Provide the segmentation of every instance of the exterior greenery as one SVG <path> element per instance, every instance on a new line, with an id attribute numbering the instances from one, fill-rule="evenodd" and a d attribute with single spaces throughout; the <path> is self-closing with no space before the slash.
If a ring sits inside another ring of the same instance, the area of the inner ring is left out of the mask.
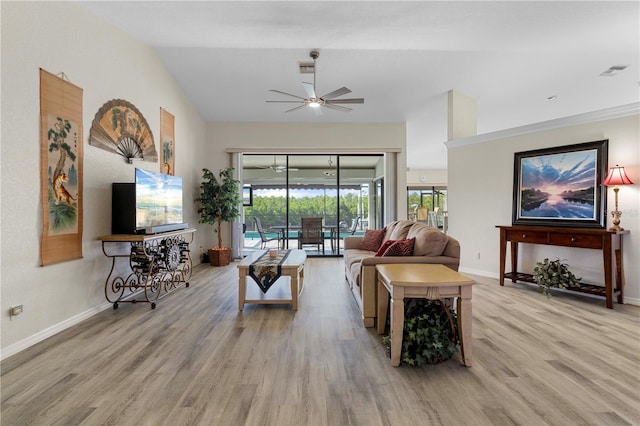
<path id="1" fill-rule="evenodd" d="M 405 303 L 405 316 L 401 357 L 401 361 L 410 365 L 417 366 L 441 363 L 451 358 L 456 351 L 459 343 L 457 327 L 456 314 L 452 311 L 440 300 L 408 299 Z M 390 343 L 390 336 L 386 336 L 382 339 L 388 347 Z"/>
<path id="2" fill-rule="evenodd" d="M 289 197 L 289 222 L 293 225 L 300 225 L 300 218 L 304 216 L 324 216 L 326 224 L 336 223 L 337 200 L 336 196 L 326 196 L 319 195 L 310 197 Z M 253 203 L 252 207 L 245 207 L 245 215 L 248 223 L 253 216 L 260 217 L 262 223 L 265 228 L 286 223 L 287 198 L 283 196 L 259 196 L 254 191 Z M 361 216 L 366 217 L 366 207 L 368 203 L 367 197 L 360 199 L 358 195 L 353 193 L 347 193 L 340 196 L 340 211 L 339 215 L 340 221 L 344 221 L 347 227 L 351 224 L 351 220 L 357 216 L 359 202 L 365 207 L 365 213 Z"/>
<path id="3" fill-rule="evenodd" d="M 407 205 L 409 209 L 413 206 L 425 207 L 431 210 L 435 207 L 439 207 L 440 209 L 444 209 L 446 194 L 442 194 L 438 197 L 434 197 L 432 190 L 423 190 L 407 189 Z M 441 190 L 436 190 L 437 192 L 441 192 Z"/>
<path id="4" fill-rule="evenodd" d="M 533 279 L 538 285 L 543 294 L 549 299 L 551 296 L 550 288 L 556 288 L 565 289 L 570 286 L 579 286 L 580 284 L 581 278 L 577 278 L 573 273 L 568 270 L 568 265 L 559 259 L 551 260 L 551 261 L 547 257 L 541 262 L 537 262 L 533 272 Z"/>
<path id="5" fill-rule="evenodd" d="M 233 168 L 222 169 L 219 173 L 218 179 L 209 169 L 203 168 L 203 180 L 200 186 L 201 190 L 200 196 L 194 200 L 200 204 L 198 211 L 200 215 L 200 223 L 215 224 L 214 232 L 218 233 L 218 249 L 222 248 L 222 238 L 220 230 L 223 221 L 228 222 L 232 221 L 240 216 L 239 206 L 241 202 L 241 196 L 239 188 L 240 181 L 232 178 Z"/>

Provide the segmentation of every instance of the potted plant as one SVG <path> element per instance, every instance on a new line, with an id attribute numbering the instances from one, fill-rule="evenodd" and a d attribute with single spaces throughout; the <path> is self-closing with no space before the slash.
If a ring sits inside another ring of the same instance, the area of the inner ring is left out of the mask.
<path id="1" fill-rule="evenodd" d="M 546 258 L 541 262 L 537 262 L 533 272 L 533 281 L 537 283 L 542 292 L 547 298 L 551 298 L 551 288 L 556 288 L 565 289 L 571 286 L 580 286 L 581 278 L 576 277 L 568 268 L 568 265 L 559 259 L 553 260 Z"/>
<path id="2" fill-rule="evenodd" d="M 405 302 L 405 318 L 404 322 L 401 361 L 412 366 L 421 366 L 429 364 L 437 364 L 445 361 L 452 357 L 457 350 L 459 339 L 457 327 L 456 313 L 451 311 L 442 300 L 408 299 Z M 390 354 L 391 335 L 383 336 L 383 342 Z"/>
<path id="3" fill-rule="evenodd" d="M 232 175 L 234 168 L 228 168 L 220 170 L 218 177 L 208 169 L 204 168 L 200 195 L 196 200 L 200 205 L 198 212 L 200 215 L 200 223 L 214 224 L 214 232 L 218 234 L 218 246 L 208 250 L 209 254 L 209 261 L 212 266 L 224 266 L 229 264 L 231 250 L 227 247 L 222 247 L 222 239 L 221 230 L 222 222 L 230 222 L 240 216 L 239 205 L 241 202 L 241 197 L 239 189 L 239 181 L 233 178 Z"/>

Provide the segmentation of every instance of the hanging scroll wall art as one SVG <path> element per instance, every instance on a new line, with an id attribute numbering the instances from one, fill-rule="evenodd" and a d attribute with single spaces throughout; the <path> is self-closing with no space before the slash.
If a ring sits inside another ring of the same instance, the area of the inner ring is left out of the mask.
<path id="1" fill-rule="evenodd" d="M 40 69 L 40 124 L 41 130 L 40 145 L 41 207 L 43 222 L 40 251 L 42 266 L 78 259 L 82 257 L 82 211 L 83 157 L 82 130 L 83 90 L 55 75 Z"/>
<path id="2" fill-rule="evenodd" d="M 174 124 L 175 120 L 174 116 L 162 108 L 160 108 L 160 172 L 171 175 L 175 175 L 175 151 Z"/>
<path id="3" fill-rule="evenodd" d="M 108 102 L 99 109 L 92 123 L 89 138 L 89 144 L 105 150 L 123 156 L 131 165 L 134 158 L 152 162 L 158 161 L 153 135 L 145 118 L 133 104 L 121 99 L 116 99 Z"/>

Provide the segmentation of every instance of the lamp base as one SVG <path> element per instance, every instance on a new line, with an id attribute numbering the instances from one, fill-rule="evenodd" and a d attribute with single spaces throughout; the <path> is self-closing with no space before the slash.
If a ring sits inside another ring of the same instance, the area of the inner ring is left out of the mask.
<path id="1" fill-rule="evenodd" d="M 612 222 L 613 226 L 608 230 L 615 231 L 622 231 L 625 229 L 619 226 L 620 222 L 620 218 L 622 214 L 622 212 L 617 210 L 611 212 L 613 218 Z M 617 198 L 616 200 L 616 205 L 617 203 Z"/>

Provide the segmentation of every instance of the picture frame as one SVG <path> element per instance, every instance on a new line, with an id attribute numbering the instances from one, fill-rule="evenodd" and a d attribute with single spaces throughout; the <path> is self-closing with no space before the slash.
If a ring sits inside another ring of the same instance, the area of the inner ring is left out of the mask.
<path id="1" fill-rule="evenodd" d="M 562 227 L 606 228 L 606 188 L 600 185 L 607 172 L 608 140 L 590 142 L 514 153 L 514 171 L 512 225 L 528 225 Z"/>
<path id="2" fill-rule="evenodd" d="M 243 206 L 252 206 L 252 186 L 249 184 L 244 184 L 242 190 L 242 196 Z"/>

